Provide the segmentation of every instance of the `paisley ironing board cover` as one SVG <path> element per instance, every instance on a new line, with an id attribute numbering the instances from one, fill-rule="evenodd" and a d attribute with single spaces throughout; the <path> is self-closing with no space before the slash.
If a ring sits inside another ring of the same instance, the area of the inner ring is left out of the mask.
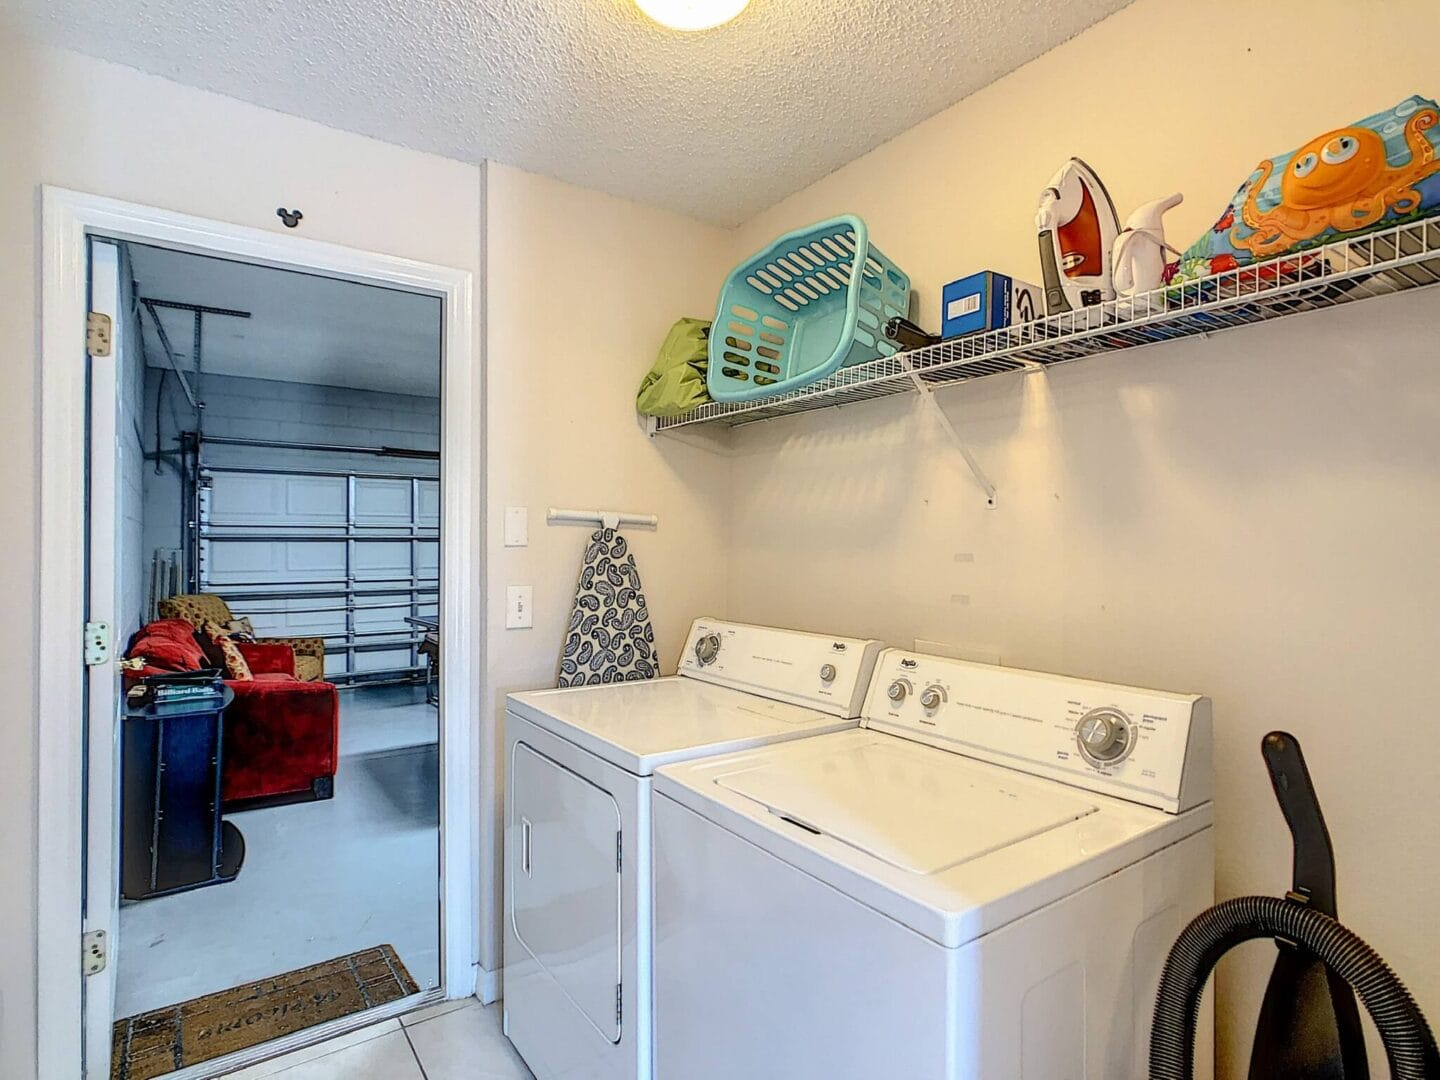
<path id="1" fill-rule="evenodd" d="M 593 533 L 585 550 L 574 605 L 561 656 L 558 685 L 564 687 L 644 680 L 658 677 L 653 631 L 635 560 L 624 537 L 615 530 L 603 528 Z"/>

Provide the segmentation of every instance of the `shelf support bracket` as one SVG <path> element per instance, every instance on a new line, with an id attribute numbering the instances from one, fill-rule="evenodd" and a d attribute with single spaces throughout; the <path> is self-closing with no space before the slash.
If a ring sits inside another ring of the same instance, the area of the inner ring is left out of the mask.
<path id="1" fill-rule="evenodd" d="M 964 459 L 976 482 L 986 497 L 987 505 L 993 508 L 996 504 L 996 488 L 975 457 L 947 415 L 936 400 L 932 389 L 923 380 L 902 352 L 896 354 L 920 398 L 938 421 Z"/>

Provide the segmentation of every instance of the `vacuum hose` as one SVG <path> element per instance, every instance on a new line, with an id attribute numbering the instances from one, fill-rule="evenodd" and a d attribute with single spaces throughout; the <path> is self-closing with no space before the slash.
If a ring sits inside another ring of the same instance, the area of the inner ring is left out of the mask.
<path id="1" fill-rule="evenodd" d="M 1296 944 L 1314 955 L 1354 988 L 1381 1035 L 1393 1080 L 1434 1080 L 1440 1076 L 1440 1052 L 1427 1022 L 1405 986 L 1371 947 L 1336 920 L 1295 900 L 1253 895 L 1226 901 L 1201 914 L 1184 931 L 1172 949 L 1164 968 L 1154 1016 L 1150 1052 L 1150 1080 L 1194 1080 L 1193 1051 L 1202 993 L 1211 971 L 1224 953 L 1244 941 L 1275 937 Z"/>

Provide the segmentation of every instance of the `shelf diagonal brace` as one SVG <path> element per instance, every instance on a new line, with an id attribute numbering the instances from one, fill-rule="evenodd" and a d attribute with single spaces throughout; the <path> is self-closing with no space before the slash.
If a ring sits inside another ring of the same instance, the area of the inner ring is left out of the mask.
<path id="1" fill-rule="evenodd" d="M 986 497 L 987 505 L 993 508 L 996 504 L 996 488 L 948 416 L 935 398 L 933 390 L 921 377 L 902 351 L 896 355 L 919 396 L 938 421 L 964 459 L 976 482 Z"/>

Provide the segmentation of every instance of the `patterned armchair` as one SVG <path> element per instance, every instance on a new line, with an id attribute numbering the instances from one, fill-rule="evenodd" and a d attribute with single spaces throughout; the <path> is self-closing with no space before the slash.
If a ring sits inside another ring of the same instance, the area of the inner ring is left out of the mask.
<path id="1" fill-rule="evenodd" d="M 175 596 L 159 601 L 157 606 L 160 617 L 164 619 L 183 619 L 198 628 L 209 620 L 228 628 L 236 619 L 224 599 L 212 594 L 188 594 Z M 257 638 L 257 644 L 282 644 L 290 646 L 294 653 L 296 677 L 301 681 L 312 682 L 324 680 L 324 648 L 323 637 Z"/>

